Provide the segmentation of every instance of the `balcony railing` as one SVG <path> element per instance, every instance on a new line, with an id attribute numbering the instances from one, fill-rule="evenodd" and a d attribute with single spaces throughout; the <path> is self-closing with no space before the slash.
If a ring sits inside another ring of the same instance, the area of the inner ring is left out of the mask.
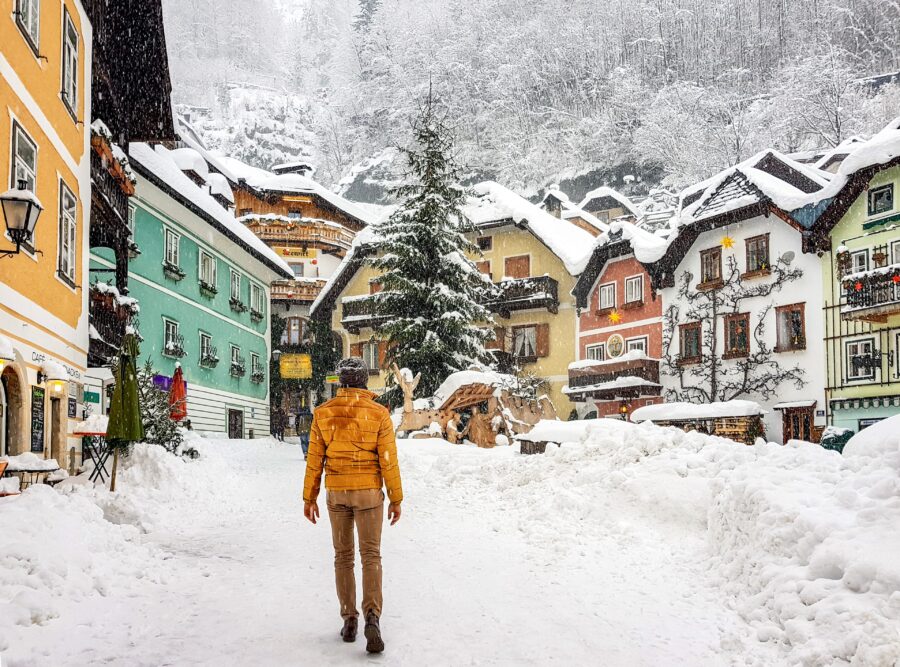
<path id="1" fill-rule="evenodd" d="M 241 357 L 237 357 L 232 359 L 230 367 L 230 373 L 232 377 L 241 377 L 245 376 L 246 372 L 246 363 L 245 358 Z"/>
<path id="2" fill-rule="evenodd" d="M 581 367 L 569 369 L 569 388 L 567 392 L 574 400 L 618 400 L 648 396 L 659 396 L 661 391 L 660 382 L 659 361 L 655 359 L 641 358 L 621 361 L 612 359 Z"/>
<path id="3" fill-rule="evenodd" d="M 342 253 L 350 249 L 355 235 L 354 232 L 334 223 L 330 224 L 326 221 L 303 219 L 291 220 L 286 218 L 249 214 L 239 219 L 242 223 L 253 226 L 252 230 L 260 239 L 272 245 L 307 247 L 312 246 L 326 250 L 338 250 Z"/>
<path id="4" fill-rule="evenodd" d="M 274 301 L 308 303 L 313 302 L 325 285 L 327 281 L 323 280 L 310 281 L 306 280 L 281 280 L 273 283 L 271 290 L 271 299 Z"/>
<path id="5" fill-rule="evenodd" d="M 166 340 L 163 352 L 164 355 L 177 358 L 182 358 L 187 355 L 184 344 L 184 336 L 180 334 L 173 335 Z"/>
<path id="6" fill-rule="evenodd" d="M 200 365 L 205 368 L 215 368 L 218 364 L 220 360 L 216 347 L 212 346 L 204 348 L 201 352 Z"/>
<path id="7" fill-rule="evenodd" d="M 545 309 L 554 314 L 558 312 L 559 303 L 558 288 L 558 281 L 548 276 L 506 280 L 496 284 L 499 291 L 499 295 L 491 299 L 485 304 L 493 313 L 497 313 L 504 317 L 508 317 L 511 312 L 529 309 Z"/>
<path id="8" fill-rule="evenodd" d="M 111 173 L 108 165 L 104 164 L 104 159 L 95 151 L 91 151 L 90 157 L 91 171 L 92 195 L 95 195 L 108 206 L 110 210 L 117 218 L 116 222 L 122 225 L 125 234 L 129 234 L 126 223 L 128 212 L 128 197 L 121 184 Z"/>
<path id="9" fill-rule="evenodd" d="M 120 349 L 128 326 L 133 324 L 136 311 L 134 307 L 120 303 L 115 294 L 100 290 L 95 287 L 90 291 L 90 322 L 92 329 L 89 350 L 89 356 L 92 366 L 103 366 L 109 363 Z"/>
<path id="10" fill-rule="evenodd" d="M 376 328 L 389 318 L 377 313 L 377 295 L 360 298 L 347 298 L 342 301 L 342 314 L 341 323 L 346 330 L 356 334 L 363 328 Z"/>
<path id="11" fill-rule="evenodd" d="M 842 284 L 844 300 L 842 307 L 842 317 L 849 320 L 885 321 L 889 315 L 900 313 L 900 265 L 896 264 L 875 269 L 863 274 L 855 274 L 845 277 Z"/>

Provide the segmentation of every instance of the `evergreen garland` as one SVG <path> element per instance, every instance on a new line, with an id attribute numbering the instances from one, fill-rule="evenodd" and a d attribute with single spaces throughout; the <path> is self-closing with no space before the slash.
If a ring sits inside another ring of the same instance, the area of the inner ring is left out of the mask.
<path id="1" fill-rule="evenodd" d="M 493 287 L 466 256 L 466 252 L 477 253 L 477 249 L 463 234 L 473 229 L 460 210 L 466 195 L 460 185 L 460 170 L 452 154 L 453 139 L 450 130 L 436 114 L 434 101 L 430 94 L 413 126 L 416 147 L 402 150 L 409 165 L 406 183 L 392 191 L 402 204 L 379 229 L 379 254 L 367 260 L 381 275 L 379 279 L 382 289 L 376 296 L 377 313 L 388 322 L 381 327 L 381 335 L 388 340 L 387 365 L 395 363 L 401 368 L 409 368 L 422 376 L 416 392 L 420 396 L 431 396 L 448 375 L 489 359 L 483 344 L 494 335 L 490 329 L 476 327 L 474 323 L 492 324 L 490 313 L 482 304 Z M 387 383 L 393 389 L 394 379 L 390 375 Z"/>

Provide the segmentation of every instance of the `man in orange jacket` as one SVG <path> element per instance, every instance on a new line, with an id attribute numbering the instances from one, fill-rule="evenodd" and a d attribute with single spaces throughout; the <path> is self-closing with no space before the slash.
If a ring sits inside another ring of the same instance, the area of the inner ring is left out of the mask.
<path id="1" fill-rule="evenodd" d="M 385 497 L 381 487 L 386 485 L 389 499 L 388 518 L 392 526 L 400 520 L 403 497 L 393 424 L 388 409 L 374 401 L 375 394 L 366 390 L 369 371 L 361 358 L 351 357 L 340 362 L 337 368 L 341 387 L 336 397 L 316 409 L 311 427 L 303 496 L 305 504 L 304 515 L 314 525 L 319 515 L 317 500 L 324 468 L 328 508 L 335 552 L 335 580 L 344 623 L 341 635 L 345 642 L 355 642 L 357 633 L 358 616 L 354 570 L 354 523 L 358 533 L 363 572 L 363 610 L 368 653 L 379 653 L 384 650 L 379 621 L 382 609 L 382 574 L 380 549 Z"/>

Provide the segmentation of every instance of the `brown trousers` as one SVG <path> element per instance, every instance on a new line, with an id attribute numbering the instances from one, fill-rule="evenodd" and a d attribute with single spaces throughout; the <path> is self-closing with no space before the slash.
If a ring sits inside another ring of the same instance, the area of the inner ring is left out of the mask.
<path id="1" fill-rule="evenodd" d="M 337 593 L 341 608 L 341 616 L 345 619 L 359 617 L 356 602 L 356 585 L 354 569 L 354 523 L 359 536 L 359 544 L 363 573 L 363 602 L 362 609 L 364 617 L 372 610 L 380 618 L 382 609 L 382 571 L 380 549 L 382 526 L 384 519 L 384 494 L 380 488 L 371 490 L 327 491 L 327 502 L 335 552 L 335 576 Z"/>

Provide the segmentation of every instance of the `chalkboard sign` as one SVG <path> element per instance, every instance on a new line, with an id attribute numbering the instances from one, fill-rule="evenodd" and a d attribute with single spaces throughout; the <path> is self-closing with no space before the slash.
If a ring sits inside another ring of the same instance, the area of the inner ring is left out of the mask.
<path id="1" fill-rule="evenodd" d="M 68 398 L 68 418 L 77 418 L 77 400 L 74 398 Z"/>
<path id="2" fill-rule="evenodd" d="M 40 387 L 32 387 L 32 431 L 31 452 L 40 453 L 44 451 L 45 431 L 45 390 Z"/>

